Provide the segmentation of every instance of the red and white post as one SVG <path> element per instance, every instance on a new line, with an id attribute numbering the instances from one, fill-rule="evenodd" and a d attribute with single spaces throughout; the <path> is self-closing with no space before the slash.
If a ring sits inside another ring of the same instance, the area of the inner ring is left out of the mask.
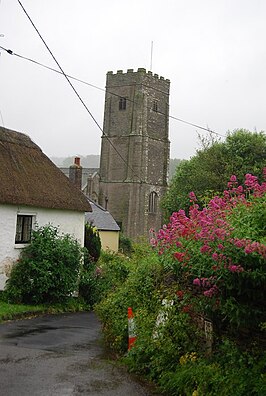
<path id="1" fill-rule="evenodd" d="M 134 315 L 131 307 L 128 307 L 128 351 L 132 348 L 136 340 L 135 324 L 134 319 Z"/>

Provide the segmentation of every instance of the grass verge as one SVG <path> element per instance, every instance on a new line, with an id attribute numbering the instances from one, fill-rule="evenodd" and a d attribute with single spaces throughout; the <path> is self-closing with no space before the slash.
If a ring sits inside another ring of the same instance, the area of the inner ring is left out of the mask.
<path id="1" fill-rule="evenodd" d="M 76 298 L 69 298 L 66 302 L 58 304 L 29 305 L 17 304 L 13 304 L 0 300 L 0 323 L 9 320 L 13 320 L 23 318 L 27 318 L 38 315 L 45 314 L 51 314 L 67 312 L 74 312 L 90 310 L 90 307 L 82 301 Z"/>

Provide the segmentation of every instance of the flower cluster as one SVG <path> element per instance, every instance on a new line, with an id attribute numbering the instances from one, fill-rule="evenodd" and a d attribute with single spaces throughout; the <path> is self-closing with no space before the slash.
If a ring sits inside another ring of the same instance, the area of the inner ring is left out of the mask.
<path id="1" fill-rule="evenodd" d="M 193 191 L 189 195 L 191 203 L 188 215 L 183 209 L 173 213 L 168 224 L 163 227 L 158 233 L 153 235 L 152 245 L 157 248 L 164 264 L 176 274 L 180 287 L 188 293 L 195 292 L 205 298 L 216 300 L 218 295 L 225 300 L 231 296 L 240 296 L 245 295 L 247 282 L 249 288 L 255 287 L 255 291 L 252 295 L 255 301 L 256 284 L 260 284 L 261 280 L 265 274 L 266 245 L 260 241 L 253 240 L 249 237 L 238 237 L 238 231 L 231 221 L 232 215 L 240 206 L 248 209 L 265 199 L 266 187 L 266 182 L 260 184 L 257 177 L 247 173 L 245 177 L 244 187 L 238 185 L 236 176 L 232 175 L 228 184 L 228 188 L 221 197 L 216 196 L 201 210 L 197 204 L 197 199 Z M 266 167 L 263 173 L 266 177 Z M 241 221 L 238 228 L 241 229 Z"/>

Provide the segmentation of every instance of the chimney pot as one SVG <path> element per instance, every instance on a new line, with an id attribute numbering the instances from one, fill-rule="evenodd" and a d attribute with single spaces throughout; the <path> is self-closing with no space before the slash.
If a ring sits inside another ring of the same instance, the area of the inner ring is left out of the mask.
<path id="1" fill-rule="evenodd" d="M 78 166 L 80 166 L 80 157 L 75 157 L 74 160 L 74 164 Z"/>

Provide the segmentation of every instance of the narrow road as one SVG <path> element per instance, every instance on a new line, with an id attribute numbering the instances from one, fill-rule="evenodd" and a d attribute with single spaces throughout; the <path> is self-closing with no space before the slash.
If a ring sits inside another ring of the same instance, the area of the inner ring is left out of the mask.
<path id="1" fill-rule="evenodd" d="M 100 324 L 96 317 L 93 313 L 70 313 L 72 314 L 50 315 L 30 319 L 8 322 L 0 325 L 0 394 L 7 396 L 66 396 L 70 395 L 137 396 L 151 395 L 150 391 L 132 379 L 123 368 L 118 367 L 106 358 L 100 341 L 101 335 Z"/>

